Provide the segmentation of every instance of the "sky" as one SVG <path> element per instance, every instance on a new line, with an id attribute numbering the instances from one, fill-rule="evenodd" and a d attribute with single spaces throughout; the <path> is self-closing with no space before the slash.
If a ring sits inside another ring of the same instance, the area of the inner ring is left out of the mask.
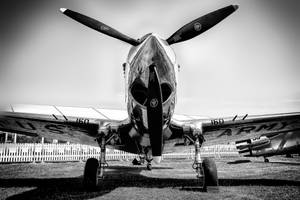
<path id="1" fill-rule="evenodd" d="M 4 0 L 0 5 L 0 103 L 70 106 L 125 109 L 125 86 L 121 64 L 126 60 L 130 45 L 97 32 L 82 25 L 61 14 L 58 8 L 65 7 L 92 17 L 134 38 L 139 38 L 148 33 L 154 32 L 166 39 L 185 24 L 207 13 L 231 4 L 240 5 L 238 10 L 216 26 L 199 36 L 188 41 L 172 45 L 181 68 L 179 78 L 176 113 L 189 115 L 222 116 L 291 112 L 300 111 L 300 54 L 300 3 L 296 0 L 281 1 L 277 0 L 270 1 L 264 0 L 240 1 L 214 0 L 192 1 L 167 0 L 163 1 L 127 0 L 113 0 L 109 1 L 93 0 L 82 1 L 76 0 L 40 0 L 30 1 Z"/>

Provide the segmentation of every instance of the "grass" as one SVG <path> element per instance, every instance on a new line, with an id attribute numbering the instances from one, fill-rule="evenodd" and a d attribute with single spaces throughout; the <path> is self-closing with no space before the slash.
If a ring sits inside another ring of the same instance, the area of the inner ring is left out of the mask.
<path id="1" fill-rule="evenodd" d="M 0 165 L 0 197 L 4 199 L 116 199 L 170 199 L 174 200 L 179 199 L 297 199 L 300 195 L 300 157 L 288 158 L 278 156 L 270 158 L 270 163 L 264 163 L 262 158 L 251 158 L 249 163 L 246 158 L 240 158 L 220 159 L 216 160 L 220 184 L 219 191 L 202 192 L 199 181 L 195 179 L 195 174 L 191 166 L 193 160 L 182 160 L 164 161 L 158 165 L 153 165 L 153 171 L 147 171 L 144 166 L 132 166 L 130 162 L 110 162 L 106 174 L 106 178 L 103 187 L 99 186 L 98 190 L 90 192 L 83 189 L 81 184 L 84 162 L 78 162 L 68 163 L 6 164 Z M 238 159 L 243 159 L 245 162 L 237 162 Z"/>

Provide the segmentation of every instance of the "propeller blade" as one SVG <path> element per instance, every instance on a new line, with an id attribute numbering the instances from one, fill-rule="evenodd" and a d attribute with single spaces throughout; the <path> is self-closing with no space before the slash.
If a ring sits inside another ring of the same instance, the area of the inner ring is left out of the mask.
<path id="1" fill-rule="evenodd" d="M 157 67 L 153 64 L 149 66 L 149 73 L 148 94 L 148 99 L 146 104 L 147 108 L 148 128 L 148 129 L 152 151 L 152 156 L 158 158 L 162 156 L 163 144 L 163 133 L 162 135 L 163 127 L 163 116 L 162 99 L 162 95 L 160 83 L 156 68 Z"/>
<path id="2" fill-rule="evenodd" d="M 211 28 L 231 14 L 236 10 L 238 9 L 238 5 L 232 5 L 225 7 L 210 13 L 198 18 L 187 24 L 178 30 L 171 36 L 165 41 L 167 41 L 169 45 L 177 43 L 188 40 L 197 36 Z"/>
<path id="3" fill-rule="evenodd" d="M 60 11 L 67 16 L 97 31 L 102 33 L 120 40 L 130 44 L 134 46 L 136 46 L 141 43 L 137 40 L 127 36 L 112 28 L 103 23 L 98 21 L 94 19 L 76 12 L 65 8 L 60 8 Z"/>

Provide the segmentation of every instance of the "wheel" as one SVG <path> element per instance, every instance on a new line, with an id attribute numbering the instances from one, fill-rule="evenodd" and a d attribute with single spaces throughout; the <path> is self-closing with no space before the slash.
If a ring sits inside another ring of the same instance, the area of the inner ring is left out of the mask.
<path id="1" fill-rule="evenodd" d="M 141 165 L 141 164 L 135 157 L 132 162 L 133 165 Z"/>
<path id="2" fill-rule="evenodd" d="M 83 184 L 85 188 L 91 190 L 96 188 L 98 184 L 98 173 L 99 163 L 97 159 L 95 158 L 89 158 L 86 163 L 85 165 L 84 174 Z"/>
<path id="3" fill-rule="evenodd" d="M 147 166 L 147 170 L 151 171 L 152 170 L 152 166 L 151 163 L 148 163 Z"/>
<path id="4" fill-rule="evenodd" d="M 213 159 L 209 158 L 205 158 L 202 163 L 203 170 L 204 176 L 204 180 L 203 187 L 204 185 L 204 190 L 207 190 L 207 186 L 212 186 L 217 188 L 218 186 L 218 181 L 217 170 L 216 165 Z"/>
<path id="5" fill-rule="evenodd" d="M 142 165 L 142 163 L 140 159 L 139 161 L 136 157 L 132 162 L 133 165 Z"/>
<path id="6" fill-rule="evenodd" d="M 264 158 L 264 162 L 269 162 L 269 159 L 268 158 Z"/>

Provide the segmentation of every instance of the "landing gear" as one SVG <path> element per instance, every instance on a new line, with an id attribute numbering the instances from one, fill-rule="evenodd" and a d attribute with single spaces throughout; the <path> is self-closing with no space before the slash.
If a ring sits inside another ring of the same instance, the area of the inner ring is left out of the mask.
<path id="1" fill-rule="evenodd" d="M 106 139 L 105 134 L 101 133 L 99 137 L 96 140 L 98 143 L 101 149 L 100 157 L 99 161 L 95 158 L 89 158 L 86 163 L 85 165 L 83 181 L 83 186 L 87 189 L 89 190 L 94 189 L 98 186 L 99 182 L 103 182 L 105 166 L 107 165 L 105 158 L 106 152 L 106 143 L 110 141 L 114 136 L 113 132 L 107 140 Z"/>
<path id="2" fill-rule="evenodd" d="M 146 158 L 142 156 L 141 155 L 139 160 L 136 158 L 133 159 L 132 164 L 135 165 L 141 165 L 145 163 L 145 159 L 147 163 L 146 166 L 147 170 L 151 171 L 152 169 L 151 161 L 154 159 L 148 158 L 150 157 L 146 155 Z"/>
<path id="3" fill-rule="evenodd" d="M 151 171 L 152 169 L 152 167 L 151 162 L 148 162 L 147 165 L 147 170 Z"/>
<path id="4" fill-rule="evenodd" d="M 199 179 L 202 179 L 203 189 L 203 191 L 207 191 L 208 187 L 211 188 L 217 189 L 218 191 L 218 181 L 217 170 L 216 165 L 213 159 L 209 158 L 204 158 L 202 162 L 201 160 L 200 153 L 200 147 L 204 140 L 203 136 L 199 134 L 200 135 L 196 135 L 196 139 L 194 143 L 195 145 L 195 160 L 193 165 L 193 169 L 195 169 L 197 175 L 195 176 Z"/>
<path id="5" fill-rule="evenodd" d="M 270 160 L 266 157 L 264 157 L 264 162 L 268 163 L 269 161 Z"/>
<path id="6" fill-rule="evenodd" d="M 200 155 L 200 148 L 201 146 L 199 141 L 199 137 L 197 136 L 196 135 L 195 146 L 195 159 L 193 165 L 193 170 L 194 168 L 196 172 L 196 176 L 199 180 L 202 176 L 203 177 L 204 172 L 203 174 L 203 172 L 202 163 Z"/>
<path id="7" fill-rule="evenodd" d="M 147 164 L 146 166 L 147 170 L 151 171 L 152 169 L 152 164 L 151 163 L 153 159 L 152 156 L 152 151 L 147 148 L 144 149 L 145 155 L 145 159 L 147 163 Z"/>
<path id="8" fill-rule="evenodd" d="M 217 170 L 216 165 L 213 159 L 209 158 L 205 158 L 202 163 L 202 165 L 204 173 L 204 190 L 207 190 L 207 186 L 218 186 L 218 181 Z"/>
<path id="9" fill-rule="evenodd" d="M 85 188 L 88 189 L 95 189 L 98 184 L 98 173 L 99 163 L 97 159 L 95 158 L 89 158 L 86 163 L 85 166 L 84 172 L 84 176 L 83 183 Z"/>
<path id="10" fill-rule="evenodd" d="M 140 165 L 144 164 L 145 160 L 146 159 L 142 156 L 139 156 L 139 159 L 135 158 L 133 159 L 132 164 L 135 165 Z"/>
<path id="11" fill-rule="evenodd" d="M 105 156 L 106 154 L 106 143 L 104 135 L 102 138 L 101 136 L 101 143 L 100 147 L 101 149 L 100 158 L 99 175 L 98 177 L 102 179 L 104 178 L 104 168 L 106 164 Z"/>
<path id="12" fill-rule="evenodd" d="M 137 160 L 137 158 L 134 158 L 132 162 L 133 165 L 141 165 L 142 164 L 141 161 Z"/>
<path id="13" fill-rule="evenodd" d="M 139 161 L 136 157 L 132 162 L 132 164 L 135 165 L 141 165 L 145 163 L 145 161 L 147 162 L 146 167 L 147 170 L 151 171 L 152 169 L 152 165 L 151 163 L 153 159 L 151 154 L 152 154 L 151 150 L 148 150 L 150 149 L 146 147 L 142 147 L 139 158 Z"/>

